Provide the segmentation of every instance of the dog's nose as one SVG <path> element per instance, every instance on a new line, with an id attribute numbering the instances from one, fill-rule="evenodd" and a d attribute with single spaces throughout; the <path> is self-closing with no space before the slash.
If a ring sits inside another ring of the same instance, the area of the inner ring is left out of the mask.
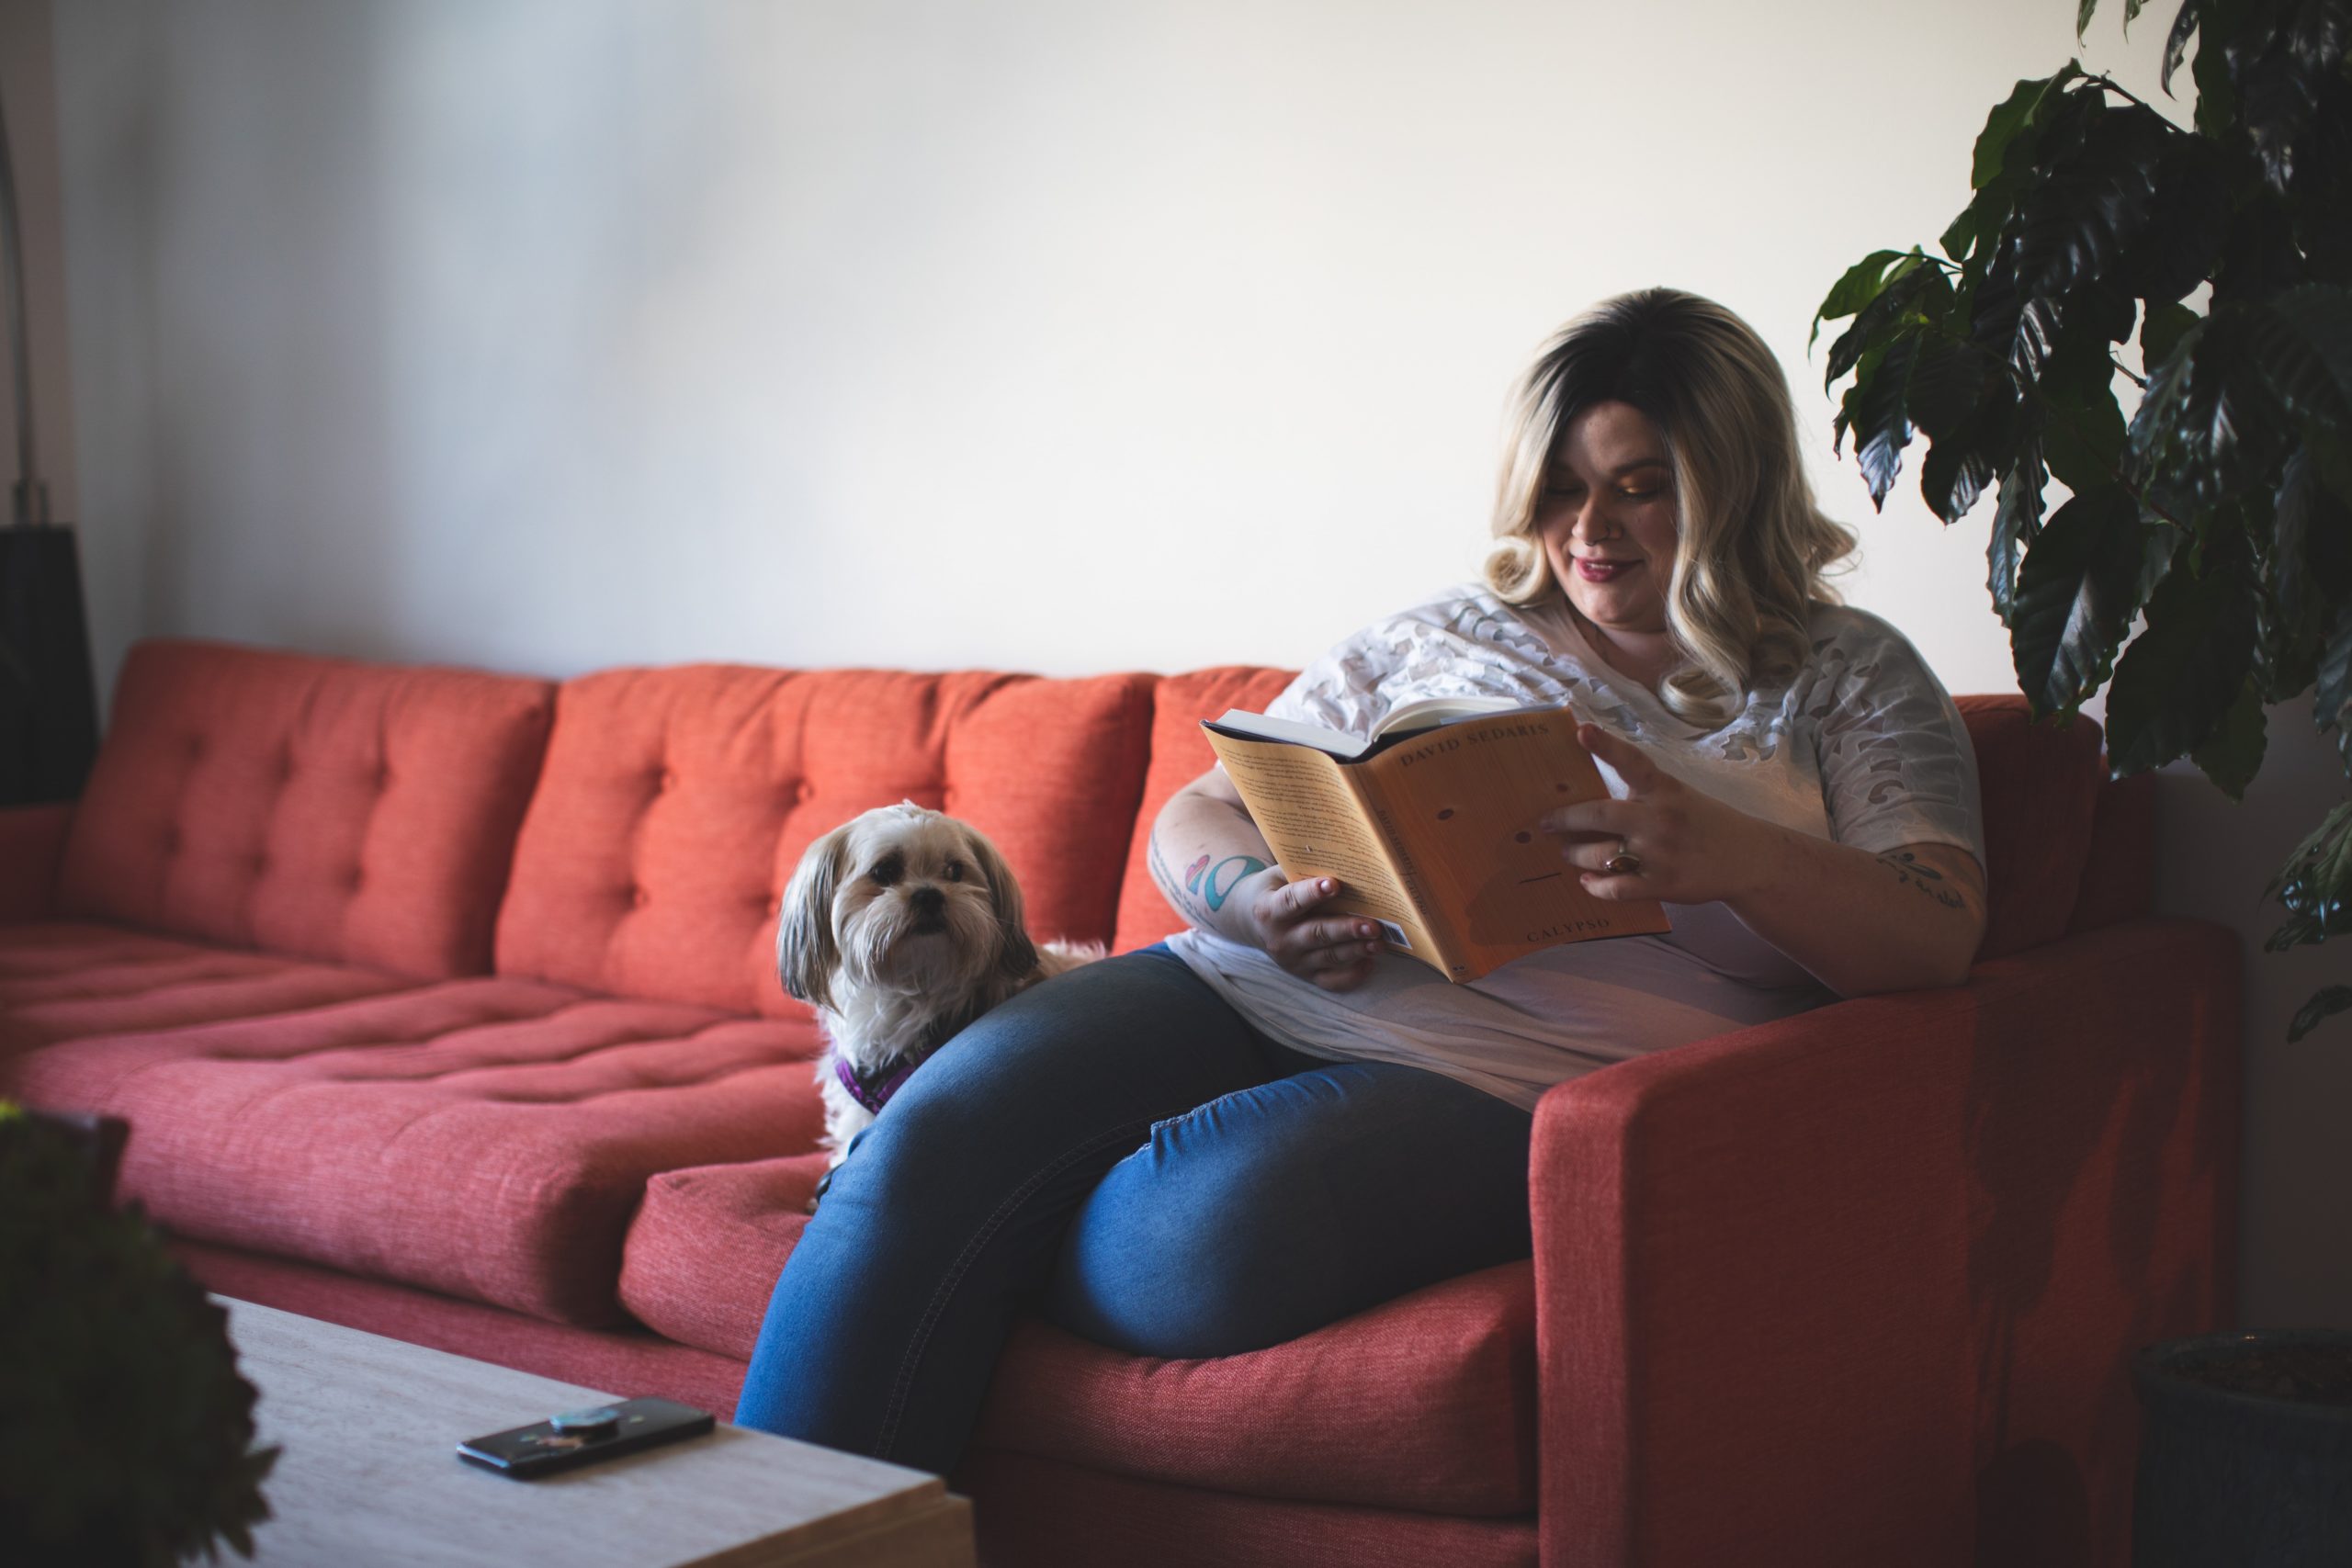
<path id="1" fill-rule="evenodd" d="M 912 908 L 919 916 L 929 917 L 943 913 L 944 907 L 944 895 L 934 886 L 925 885 L 915 889 L 911 896 Z"/>

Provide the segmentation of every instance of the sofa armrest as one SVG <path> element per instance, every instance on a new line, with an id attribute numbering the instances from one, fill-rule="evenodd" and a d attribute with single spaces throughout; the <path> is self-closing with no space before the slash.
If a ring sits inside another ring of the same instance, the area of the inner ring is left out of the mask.
<path id="1" fill-rule="evenodd" d="M 51 910 L 53 891 L 74 808 L 71 803 L 0 808 L 0 923 L 44 919 Z"/>
<path id="2" fill-rule="evenodd" d="M 1611 1067 L 1553 1089 L 1538 1106 L 1532 1168 L 1541 1378 L 1541 1526 L 1545 1563 L 1971 1563 L 1978 1542 L 2127 1529 L 2133 1408 L 2124 1362 L 2138 1343 L 2211 1326 L 2229 1308 L 2236 1128 L 2237 948 L 2228 932 L 2199 923 L 2140 919 L 1980 965 L 1964 987 L 1860 998 Z M 2090 1561 L 2079 1539 L 2023 1560 Z"/>

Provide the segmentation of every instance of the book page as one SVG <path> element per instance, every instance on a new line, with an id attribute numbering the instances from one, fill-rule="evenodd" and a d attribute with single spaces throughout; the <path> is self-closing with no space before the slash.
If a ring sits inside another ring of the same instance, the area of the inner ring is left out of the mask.
<path id="1" fill-rule="evenodd" d="M 1355 907 L 1374 919 L 1418 928 L 1419 923 L 1408 898 L 1363 818 L 1338 764 L 1319 751 L 1301 746 L 1241 739 L 1210 732 L 1211 741 L 1285 874 L 1293 879 L 1326 875 L 1340 880 L 1354 896 Z"/>
<path id="2" fill-rule="evenodd" d="M 1563 709 L 1522 711 L 1454 723 L 1401 744 L 1355 769 L 1393 841 L 1432 886 L 1425 902 L 1457 922 L 1448 937 L 1476 974 L 1541 947 L 1596 937 L 1666 931 L 1670 926 L 1658 904 L 1603 901 L 1587 894 L 1562 856 L 1562 842 L 1536 827 L 1545 812 L 1608 795 L 1595 764 L 1575 737 L 1576 716 Z"/>

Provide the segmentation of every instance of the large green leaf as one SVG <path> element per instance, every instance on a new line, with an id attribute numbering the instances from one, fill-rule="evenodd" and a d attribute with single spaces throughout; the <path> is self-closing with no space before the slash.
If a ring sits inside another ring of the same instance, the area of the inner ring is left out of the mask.
<path id="1" fill-rule="evenodd" d="M 2193 122 L 2199 133 L 2217 142 L 2242 143 L 2244 133 L 2238 119 L 2237 96 L 2229 60 L 2228 37 L 2233 26 L 2233 13 L 2245 8 L 2233 0 L 2199 0 L 2197 57 L 2191 69 L 2197 95 Z"/>
<path id="2" fill-rule="evenodd" d="M 2128 646 L 2116 666 L 2105 709 L 2110 764 L 2119 776 L 2159 767 L 2202 746 L 2221 728 L 2252 667 L 2256 607 L 2251 588 L 2235 561 L 2209 557 L 2203 571 L 2191 571 L 2177 561 L 2147 600 L 2145 629 Z"/>
<path id="3" fill-rule="evenodd" d="M 2257 190 L 2251 197 L 2237 204 L 2223 234 L 2222 252 L 2211 271 L 2211 310 L 2217 313 L 2226 305 L 2258 302 L 2312 279 L 2308 263 L 2299 248 L 2290 206 L 2265 190 Z"/>
<path id="4" fill-rule="evenodd" d="M 1910 440 L 1913 428 L 1906 411 L 1910 384 L 1918 355 L 1920 338 L 1910 333 L 1891 342 L 1874 374 L 1856 382 L 1852 424 L 1857 457 L 1875 508 L 1881 509 L 1899 473 L 1902 451 Z"/>
<path id="5" fill-rule="evenodd" d="M 2176 302 L 2151 307 L 2143 319 L 2140 335 L 2143 369 L 2152 370 L 2168 359 L 2185 334 L 2200 319 L 2198 313 L 2184 305 Z"/>
<path id="6" fill-rule="evenodd" d="M 2268 481 L 2288 443 L 2289 423 L 2260 363 L 2249 329 L 2259 317 L 2256 309 L 2232 307 L 2209 319 L 2200 338 L 2187 395 L 2178 407 L 2173 442 L 2172 477 L 2202 504 L 2213 504 Z"/>
<path id="7" fill-rule="evenodd" d="M 2201 136 L 2173 133 L 2165 138 L 2153 170 L 2154 186 L 2144 225 L 2120 256 L 2114 277 L 2133 294 L 2157 305 L 2180 299 L 2212 273 L 2230 227 L 2232 191 L 2225 154 Z"/>
<path id="8" fill-rule="evenodd" d="M 2006 271 L 1989 273 L 1975 291 L 1970 331 L 1972 339 L 2008 363 L 2023 381 L 2037 380 L 2058 340 L 2064 319 L 2063 304 L 2055 299 L 2020 297 Z"/>
<path id="9" fill-rule="evenodd" d="M 2334 986 L 2323 987 L 2312 995 L 2295 1014 L 2290 1024 L 2287 1040 L 2291 1044 L 2300 1041 L 2328 1017 L 2352 1009 L 2352 987 Z"/>
<path id="10" fill-rule="evenodd" d="M 2266 888 L 2266 897 L 2274 897 L 2289 911 L 2289 919 L 2265 942 L 2267 951 L 2277 952 L 2352 931 L 2352 800 L 2336 805 L 2312 833 L 2296 847 Z"/>
<path id="11" fill-rule="evenodd" d="M 1823 300 L 1814 319 L 1807 346 L 1809 355 L 1824 321 L 1852 316 L 1875 299 L 1886 281 L 1889 265 L 1913 253 L 1883 250 L 1872 253 L 1843 274 Z"/>
<path id="12" fill-rule="evenodd" d="M 2015 240 L 2007 256 L 2018 291 L 2028 297 L 2059 295 L 2106 271 L 2145 228 L 2154 190 L 2154 168 L 2170 138 L 2179 135 L 2151 111 L 2135 105 L 2089 115 L 2081 143 L 2052 160 L 2019 201 Z M 2098 101 L 2086 94 L 2088 107 Z"/>
<path id="13" fill-rule="evenodd" d="M 2352 408 L 2352 292 L 2335 284 L 2310 283 L 2283 291 L 2267 299 L 2263 311 L 2302 345 L 2316 365 L 2324 367 L 2338 394 L 2328 413 Z M 2267 336 L 2258 342 L 2267 359 L 2279 340 Z M 2290 396 L 2288 387 L 2281 385 L 2281 396 Z"/>
<path id="14" fill-rule="evenodd" d="M 1958 522 L 1969 513 L 2000 476 L 1997 463 L 1984 445 L 1963 434 L 1932 442 L 1921 466 L 1920 493 L 1935 515 L 1947 524 Z"/>
<path id="15" fill-rule="evenodd" d="M 2043 445 L 2045 457 L 2053 477 L 2076 493 L 2116 484 L 2122 467 L 2126 429 L 2120 409 L 2111 390 L 2102 389 L 2087 398 L 2044 397 Z"/>
<path id="16" fill-rule="evenodd" d="M 2283 197 L 2289 192 L 2297 159 L 2296 143 L 2314 115 L 2322 88 L 2343 68 L 2347 44 L 2352 44 L 2352 13 L 2336 0 L 2305 0 L 2281 7 L 2265 7 L 2247 17 L 2258 25 L 2229 41 L 2230 72 L 2238 87 L 2240 118 L 2270 187 Z"/>
<path id="17" fill-rule="evenodd" d="M 1992 254 L 2010 221 L 2017 198 L 2027 181 L 2044 127 L 2069 103 L 2069 86 L 2085 79 L 2078 65 L 2072 62 L 2049 77 L 2018 81 L 2009 96 L 1992 109 L 1974 146 L 1972 172 L 1973 200 L 1942 233 L 1939 243 L 1947 256 L 1965 261 L 1975 252 Z"/>
<path id="18" fill-rule="evenodd" d="M 2308 447 L 2298 447 L 2285 462 L 2275 501 L 2272 546 L 2267 572 L 2271 600 L 2283 636 L 2291 640 L 2315 631 L 2327 606 L 2322 581 L 2340 574 L 2341 563 L 2329 558 L 2342 554 L 2347 541 L 2352 541 L 2352 515 L 2321 481 Z"/>
<path id="19" fill-rule="evenodd" d="M 2135 498 L 2120 488 L 2078 492 L 2053 514 L 2033 540 L 2018 570 L 2010 625 L 2013 657 L 2019 684 L 2037 712 L 2071 711 L 2104 682 L 2143 595 L 2150 536 Z"/>
<path id="20" fill-rule="evenodd" d="M 1923 259 L 1915 252 L 1899 261 L 1881 289 L 1854 317 L 1853 323 L 1833 343 L 1827 357 L 1825 389 L 1856 367 L 1866 349 L 1884 343 L 1902 328 L 1905 314 L 1934 290 L 1939 289 L 1947 299 L 1951 293 L 1939 267 L 1923 265 Z"/>
<path id="21" fill-rule="evenodd" d="M 2009 150 L 2018 132 L 2038 119 L 2047 106 L 2072 83 L 2083 79 L 2084 73 L 2077 62 L 2072 62 L 2049 77 L 2018 81 L 2008 96 L 1991 110 L 1974 145 L 1972 170 L 1972 188 L 1981 190 L 1990 186 L 2001 174 Z"/>
<path id="22" fill-rule="evenodd" d="M 2020 441 L 2018 458 L 2003 477 L 1998 505 L 1988 547 L 1988 585 L 1996 613 L 2005 626 L 2013 624 L 2015 591 L 2020 558 L 2041 531 L 2047 473 L 2043 466 L 2038 439 L 2029 436 Z"/>
<path id="23" fill-rule="evenodd" d="M 2160 86 L 2168 96 L 2172 93 L 2171 80 L 2186 54 L 2189 42 L 2199 26 L 2200 0 L 2184 0 L 2171 27 L 2164 51 L 2160 74 Z"/>
<path id="24" fill-rule="evenodd" d="M 2222 792 L 2233 801 L 2243 801 L 2247 787 L 2259 770 L 2266 750 L 2266 721 L 2262 695 L 2255 682 L 2248 680 L 2228 709 L 2219 728 L 2193 751 L 2193 760 Z"/>
<path id="25" fill-rule="evenodd" d="M 1998 368 L 1978 346 L 1963 339 L 1938 336 L 1921 338 L 1907 398 L 1910 418 L 1930 437 L 1939 439 L 1951 435 L 1973 420 L 1998 374 Z"/>
<path id="26" fill-rule="evenodd" d="M 1913 377 L 1911 412 L 1915 422 L 1931 443 L 1921 465 L 1920 492 L 1932 512 L 1948 525 L 1966 516 L 2016 460 L 2022 415 L 2007 378 L 1985 371 L 1981 349 L 1942 339 L 1939 346 L 1975 364 L 1964 385 L 1938 386 L 1925 359 Z M 1935 368 L 1936 374 L 1956 373 L 1949 364 Z"/>

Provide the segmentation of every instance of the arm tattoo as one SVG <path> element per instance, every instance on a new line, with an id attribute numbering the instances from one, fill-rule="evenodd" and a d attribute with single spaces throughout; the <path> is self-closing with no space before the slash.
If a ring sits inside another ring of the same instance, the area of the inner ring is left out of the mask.
<path id="1" fill-rule="evenodd" d="M 1209 856 L 1203 854 L 1187 871 L 1184 883 L 1188 890 L 1197 890 L 1212 911 L 1221 909 L 1234 887 L 1241 880 L 1266 868 L 1267 863 L 1247 855 L 1229 857 L 1211 864 Z"/>
<path id="2" fill-rule="evenodd" d="M 1170 864 L 1155 828 L 1148 840 L 1148 863 L 1153 879 L 1171 907 L 1192 925 L 1205 929 L 1211 928 L 1214 907 L 1204 904 L 1194 889 L 1198 868 L 1193 880 L 1180 879 Z"/>
<path id="3" fill-rule="evenodd" d="M 1900 883 L 1917 887 L 1944 908 L 1956 909 L 1963 907 L 1965 901 L 1960 892 L 1950 886 L 1943 874 L 1920 861 L 1908 850 L 1898 850 L 1882 852 L 1877 858 L 1894 871 Z"/>

